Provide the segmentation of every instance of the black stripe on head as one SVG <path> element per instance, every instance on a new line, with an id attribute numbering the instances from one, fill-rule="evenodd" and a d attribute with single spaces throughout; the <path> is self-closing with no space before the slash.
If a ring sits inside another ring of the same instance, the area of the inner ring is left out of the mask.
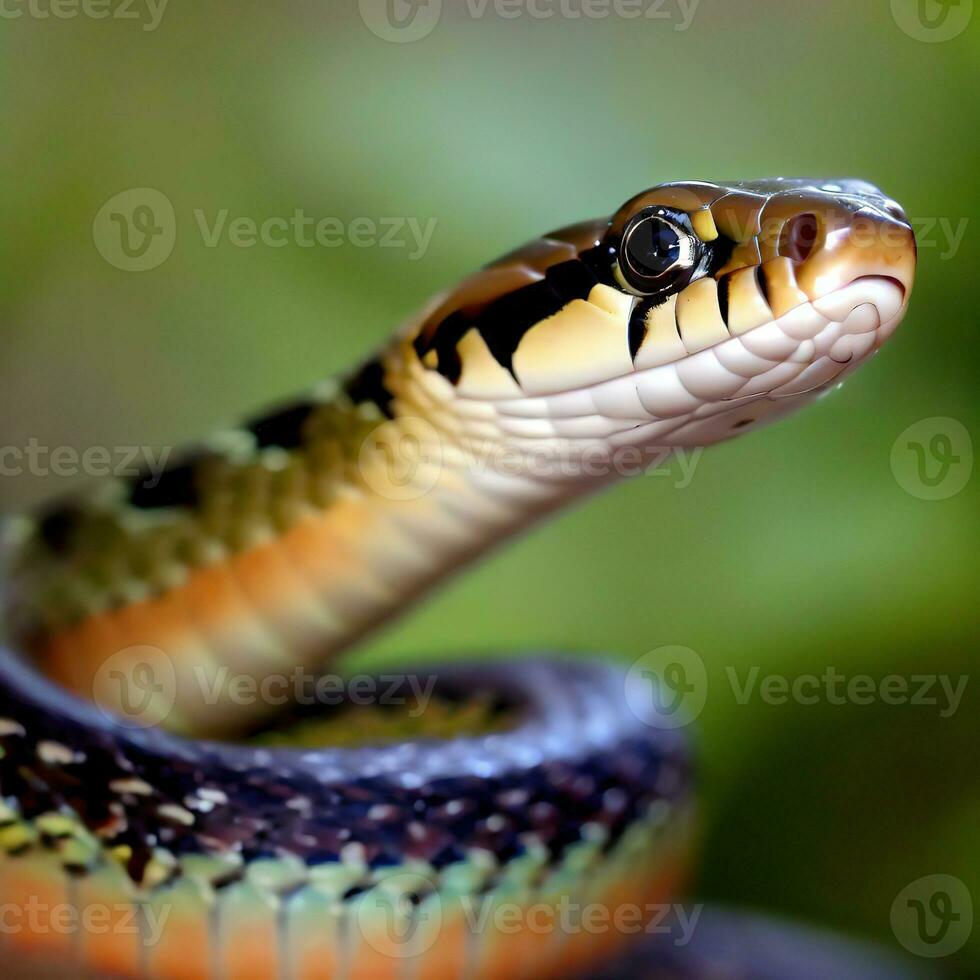
<path id="1" fill-rule="evenodd" d="M 730 293 L 731 277 L 733 273 L 728 273 L 720 278 L 717 282 L 717 295 L 720 315 L 727 329 L 729 327 L 729 315 Z"/>
<path id="2" fill-rule="evenodd" d="M 716 274 L 729 263 L 737 243 L 732 239 L 720 234 L 719 237 L 708 244 L 709 256 L 707 266 L 707 272 L 712 275 Z"/>
<path id="3" fill-rule="evenodd" d="M 303 441 L 303 430 L 306 422 L 318 406 L 316 402 L 306 400 L 287 405 L 263 417 L 252 420 L 244 427 L 255 437 L 257 448 L 276 447 L 287 449 L 295 449 L 301 446 Z"/>
<path id="4" fill-rule="evenodd" d="M 416 350 L 421 358 L 432 349 L 438 353 L 438 371 L 454 384 L 458 382 L 462 368 L 457 348 L 458 343 L 471 327 L 478 330 L 491 353 L 498 363 L 513 374 L 513 356 L 525 334 L 540 321 L 557 313 L 574 299 L 585 299 L 599 280 L 588 264 L 577 258 L 553 265 L 545 271 L 544 278 L 498 297 L 473 316 L 468 316 L 460 311 L 453 312 L 441 322 L 428 342 L 416 339 Z"/>
<path id="5" fill-rule="evenodd" d="M 763 263 L 755 267 L 755 273 L 757 284 L 761 294 L 767 305 L 771 306 L 769 288 Z"/>
<path id="6" fill-rule="evenodd" d="M 648 324 L 647 319 L 649 312 L 663 301 L 636 300 L 631 313 L 628 326 L 628 341 L 631 361 L 635 362 L 636 357 L 648 331 Z"/>
<path id="7" fill-rule="evenodd" d="M 458 310 L 449 315 L 439 324 L 431 338 L 426 342 L 420 334 L 413 344 L 420 359 L 433 350 L 437 356 L 436 370 L 454 385 L 458 383 L 462 370 L 462 364 L 457 345 L 475 321 Z"/>

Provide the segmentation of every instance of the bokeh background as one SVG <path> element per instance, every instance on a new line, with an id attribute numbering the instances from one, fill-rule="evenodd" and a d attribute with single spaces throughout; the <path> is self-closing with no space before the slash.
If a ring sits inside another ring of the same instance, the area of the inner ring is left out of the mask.
<path id="1" fill-rule="evenodd" d="M 846 386 L 796 418 L 707 452 L 685 488 L 669 477 L 634 479 L 510 547 L 358 654 L 360 663 L 522 648 L 600 651 L 629 661 L 665 643 L 691 647 L 708 665 L 709 697 L 698 721 L 705 846 L 695 894 L 803 919 L 896 945 L 888 916 L 897 893 L 922 875 L 955 874 L 980 902 L 980 680 L 972 676 L 978 646 L 977 477 L 947 499 L 926 500 L 892 470 L 892 448 L 907 427 L 923 419 L 954 419 L 978 436 L 977 249 L 980 13 L 955 37 L 940 42 L 915 20 L 916 4 L 702 0 L 695 8 L 666 0 L 660 18 L 502 17 L 453 0 L 428 35 L 406 44 L 376 36 L 354 1 L 170 0 L 155 30 L 144 3 L 134 4 L 140 20 L 0 18 L 0 446 L 173 446 L 354 363 L 429 295 L 503 251 L 552 227 L 611 211 L 640 188 L 665 180 L 814 174 L 863 176 L 882 185 L 919 221 L 921 264 L 911 312 L 893 343 Z M 793 678 L 805 673 L 971 675 L 959 710 L 945 718 L 937 705 L 738 704 L 727 675 L 752 669 Z M 194 214 L 288 218 L 298 207 L 316 217 L 437 219 L 430 246 L 414 261 L 405 248 L 206 245 Z M 177 239 L 169 259 L 138 274 L 114 268 L 94 247 L 92 221 L 106 200 L 134 186 L 158 189 L 175 207 Z M 25 475 L 0 477 L 0 505 L 17 507 L 66 490 L 67 478 Z M 980 929 L 952 960 L 970 975 L 980 962 Z M 973 457 L 965 452 L 950 479 L 959 480 Z M 384 4 L 364 0 L 372 24 Z"/>

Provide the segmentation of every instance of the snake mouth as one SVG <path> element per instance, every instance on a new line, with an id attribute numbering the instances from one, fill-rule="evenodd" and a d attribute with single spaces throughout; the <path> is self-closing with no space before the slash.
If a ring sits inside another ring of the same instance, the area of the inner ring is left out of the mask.
<path id="1" fill-rule="evenodd" d="M 893 275 L 875 273 L 847 278 L 841 287 L 833 283 L 823 292 L 818 279 L 796 305 L 774 311 L 768 303 L 768 316 L 741 330 L 730 328 L 712 344 L 662 363 L 639 367 L 595 383 L 520 399 L 498 399 L 493 404 L 495 426 L 517 451 L 570 453 L 580 446 L 614 454 L 622 445 L 704 445 L 725 439 L 763 418 L 774 419 L 837 386 L 885 343 L 904 316 L 909 294 L 908 283 Z"/>
<path id="2" fill-rule="evenodd" d="M 602 440 L 629 440 L 632 432 L 651 424 L 682 425 L 713 413 L 768 398 L 783 401 L 804 396 L 837 383 L 840 375 L 853 369 L 882 345 L 898 324 L 907 305 L 908 289 L 903 281 L 890 275 L 860 275 L 814 299 L 803 301 L 744 330 L 731 330 L 713 344 L 670 360 L 582 386 L 530 397 L 496 400 L 493 405 L 499 425 L 508 436 L 532 440 L 548 437 L 592 437 Z"/>
<path id="3" fill-rule="evenodd" d="M 901 302 L 902 306 L 906 305 L 909 289 L 906 283 L 894 276 L 884 275 L 879 275 L 875 276 L 863 276 L 853 281 L 858 282 L 864 279 L 876 279 L 891 283 L 898 289 L 901 295 Z"/>
<path id="4" fill-rule="evenodd" d="M 754 396 L 782 400 L 804 396 L 829 388 L 866 357 L 876 352 L 893 331 L 904 314 L 907 305 L 908 287 L 901 279 L 887 275 L 858 276 L 845 286 L 797 306 L 782 315 L 741 335 L 740 341 L 750 349 L 769 332 L 780 329 L 781 323 L 785 323 L 786 354 L 776 366 L 800 362 L 804 364 L 799 376 L 767 392 L 755 392 Z M 719 402 L 730 404 L 747 402 L 751 398 L 741 391 L 718 398 Z M 819 375 L 809 383 L 800 383 L 811 370 Z M 709 348 L 717 354 L 731 339 Z M 811 316 L 810 324 L 805 323 L 807 311 Z M 795 343 L 795 350 L 788 349 Z"/>

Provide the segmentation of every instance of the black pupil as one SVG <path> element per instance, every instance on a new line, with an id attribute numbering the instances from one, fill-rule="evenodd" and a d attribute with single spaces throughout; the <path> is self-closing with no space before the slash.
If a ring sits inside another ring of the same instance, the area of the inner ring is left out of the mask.
<path id="1" fill-rule="evenodd" d="M 640 222 L 629 236 L 627 244 L 627 255 L 630 266 L 639 275 L 646 277 L 658 277 L 668 271 L 679 259 L 681 248 L 681 239 L 675 228 L 660 218 L 652 217 Z"/>

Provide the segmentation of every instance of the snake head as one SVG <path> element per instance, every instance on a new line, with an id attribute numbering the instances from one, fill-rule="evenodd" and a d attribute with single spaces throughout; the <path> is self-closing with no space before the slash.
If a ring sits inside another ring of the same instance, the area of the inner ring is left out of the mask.
<path id="1" fill-rule="evenodd" d="M 914 234 L 902 208 L 872 185 L 860 180 L 796 180 L 778 179 L 725 184 L 696 181 L 664 184 L 634 196 L 609 218 L 564 228 L 499 259 L 433 304 L 409 337 L 422 367 L 448 381 L 459 401 L 492 406 L 490 418 L 510 440 L 591 440 L 610 445 L 652 441 L 662 445 L 699 445 L 719 441 L 763 420 L 782 415 L 837 384 L 889 337 L 905 313 L 914 278 L 916 251 Z"/>

